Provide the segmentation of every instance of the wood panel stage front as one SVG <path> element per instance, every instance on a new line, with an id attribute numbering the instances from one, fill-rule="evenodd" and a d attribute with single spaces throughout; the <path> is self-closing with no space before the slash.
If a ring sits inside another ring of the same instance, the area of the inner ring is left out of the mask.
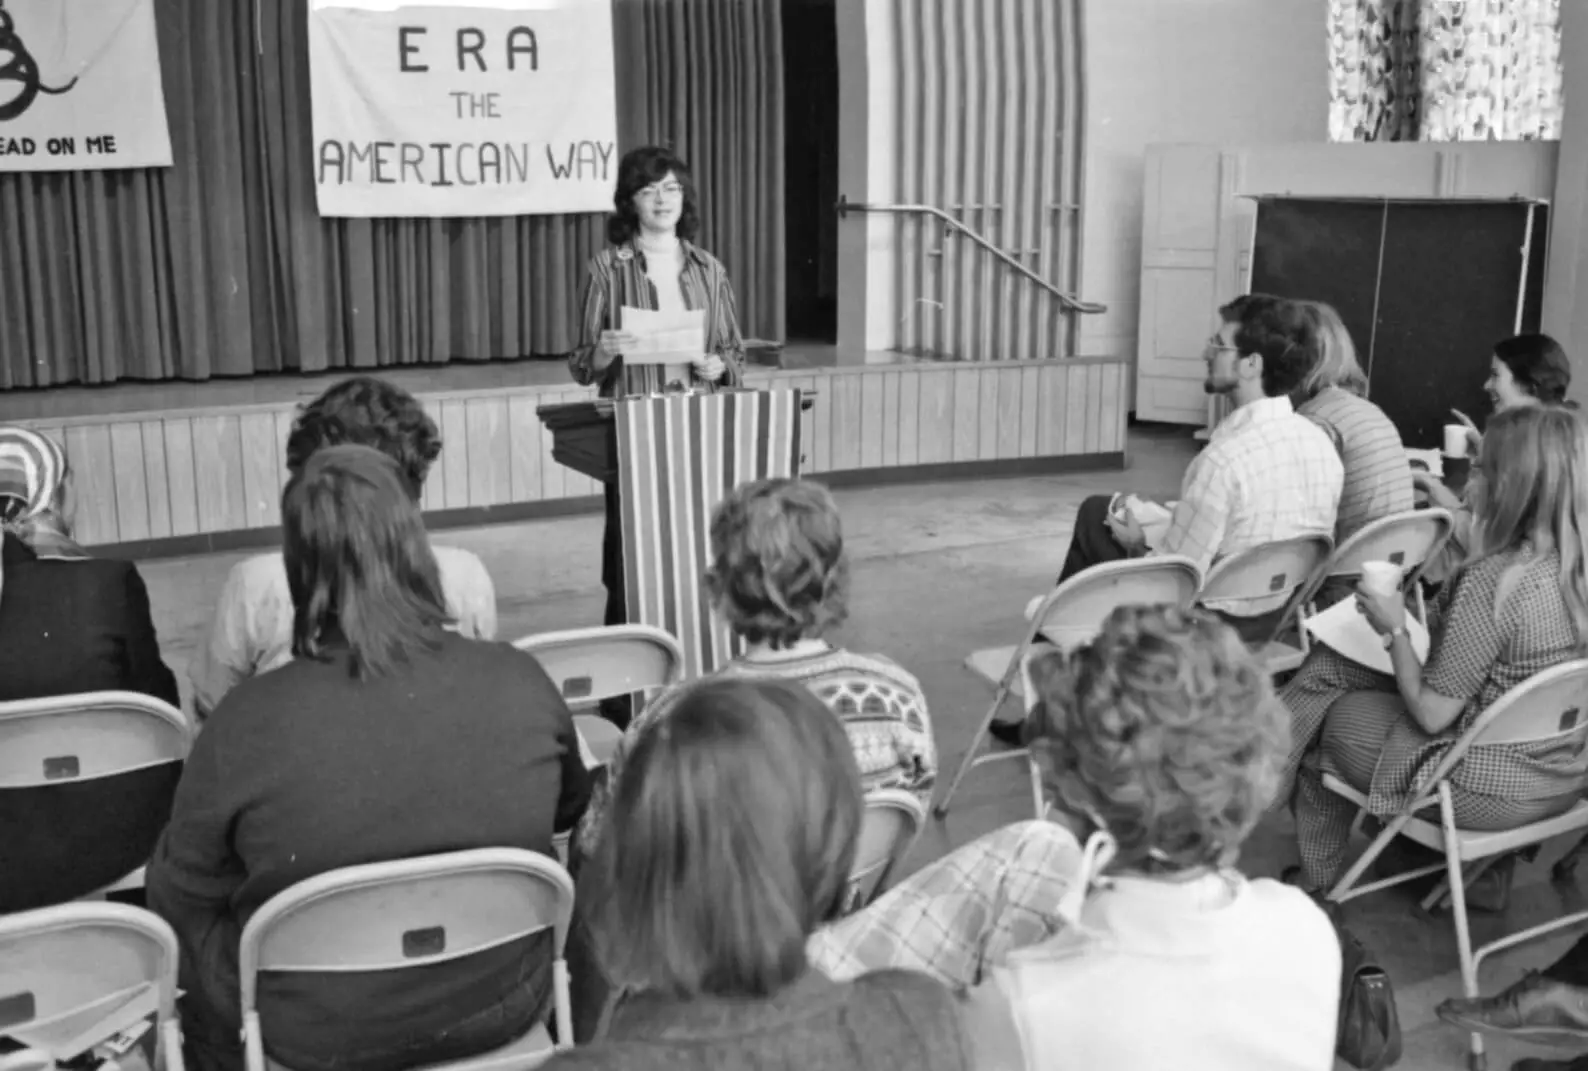
<path id="1" fill-rule="evenodd" d="M 985 363 L 929 363 L 747 372 L 747 386 L 815 391 L 816 405 L 802 414 L 803 472 L 839 485 L 1119 468 L 1124 465 L 1129 360 L 1109 357 Z M 285 478 L 284 449 L 297 401 L 23 419 L 63 445 L 73 472 L 76 533 L 85 546 L 116 546 L 139 556 L 230 549 L 274 541 Z M 600 508 L 600 484 L 552 460 L 552 438 L 535 415 L 539 405 L 592 398 L 591 388 L 532 385 L 420 393 L 440 427 L 444 448 L 425 486 L 423 505 L 432 527 L 481 524 Z"/>

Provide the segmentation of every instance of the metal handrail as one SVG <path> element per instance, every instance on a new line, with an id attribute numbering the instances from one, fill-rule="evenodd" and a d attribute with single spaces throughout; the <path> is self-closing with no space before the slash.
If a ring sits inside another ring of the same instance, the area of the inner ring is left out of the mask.
<path id="1" fill-rule="evenodd" d="M 849 212 L 868 212 L 931 216 L 966 237 L 1016 271 L 1057 298 L 1067 310 L 1087 314 L 1099 314 L 1107 311 L 1107 306 L 1101 303 L 1084 301 L 1063 292 L 1055 285 L 1031 270 L 986 238 L 943 210 L 934 206 L 921 204 L 901 204 L 891 205 L 851 202 L 842 194 L 836 206 L 839 217 L 844 219 Z"/>

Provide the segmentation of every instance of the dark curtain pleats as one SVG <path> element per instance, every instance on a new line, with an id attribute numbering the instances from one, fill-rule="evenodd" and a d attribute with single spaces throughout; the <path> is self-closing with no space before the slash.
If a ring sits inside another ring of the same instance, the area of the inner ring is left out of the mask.
<path id="1" fill-rule="evenodd" d="M 574 343 L 584 262 L 604 243 L 604 218 L 598 215 L 392 220 L 325 220 L 315 211 L 307 56 L 307 2 L 293 0 L 156 0 L 161 60 L 175 166 L 159 170 L 0 175 L 0 389 L 136 379 L 201 379 L 288 370 L 319 371 L 564 353 Z M 783 337 L 782 57 L 778 0 L 614 0 L 620 150 L 651 142 L 672 145 L 694 168 L 703 199 L 702 244 L 723 260 L 736 284 L 741 326 L 747 337 Z"/>

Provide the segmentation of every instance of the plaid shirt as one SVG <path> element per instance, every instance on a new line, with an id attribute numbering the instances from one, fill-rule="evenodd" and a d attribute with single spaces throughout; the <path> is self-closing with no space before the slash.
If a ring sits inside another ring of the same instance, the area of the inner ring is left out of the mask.
<path id="1" fill-rule="evenodd" d="M 957 991 L 979 984 L 991 968 L 1002 964 L 1011 951 L 1043 941 L 1063 927 L 1056 908 L 1081 866 L 1082 848 L 1066 827 L 1051 822 L 1031 820 L 1010 825 L 980 838 L 934 862 L 894 887 L 865 909 L 821 929 L 808 940 L 807 951 L 811 963 L 835 979 L 846 980 L 872 970 L 898 968 L 925 972 Z"/>
<path id="2" fill-rule="evenodd" d="M 1169 529 L 1157 552 L 1189 556 L 1205 573 L 1217 559 L 1264 544 L 1305 535 L 1333 534 L 1343 485 L 1344 467 L 1329 437 L 1315 423 L 1295 413 L 1288 397 L 1264 398 L 1233 410 L 1213 432 L 1208 445 L 1189 465 Z M 1289 592 L 1257 599 L 1217 601 L 1209 607 L 1242 616 L 1255 616 L 1283 607 Z"/>

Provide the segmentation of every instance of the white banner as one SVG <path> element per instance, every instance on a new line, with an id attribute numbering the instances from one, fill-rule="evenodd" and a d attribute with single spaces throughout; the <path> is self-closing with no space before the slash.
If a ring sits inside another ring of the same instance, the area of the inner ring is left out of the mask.
<path id="1" fill-rule="evenodd" d="M 172 155 L 161 80 L 153 0 L 0 0 L 0 171 L 53 171 L 171 166 Z"/>
<path id="2" fill-rule="evenodd" d="M 430 0 L 412 5 L 388 0 L 310 0 L 309 32 L 315 177 L 319 209 L 322 216 L 389 217 L 484 216 L 609 211 L 618 161 L 611 0 Z"/>

